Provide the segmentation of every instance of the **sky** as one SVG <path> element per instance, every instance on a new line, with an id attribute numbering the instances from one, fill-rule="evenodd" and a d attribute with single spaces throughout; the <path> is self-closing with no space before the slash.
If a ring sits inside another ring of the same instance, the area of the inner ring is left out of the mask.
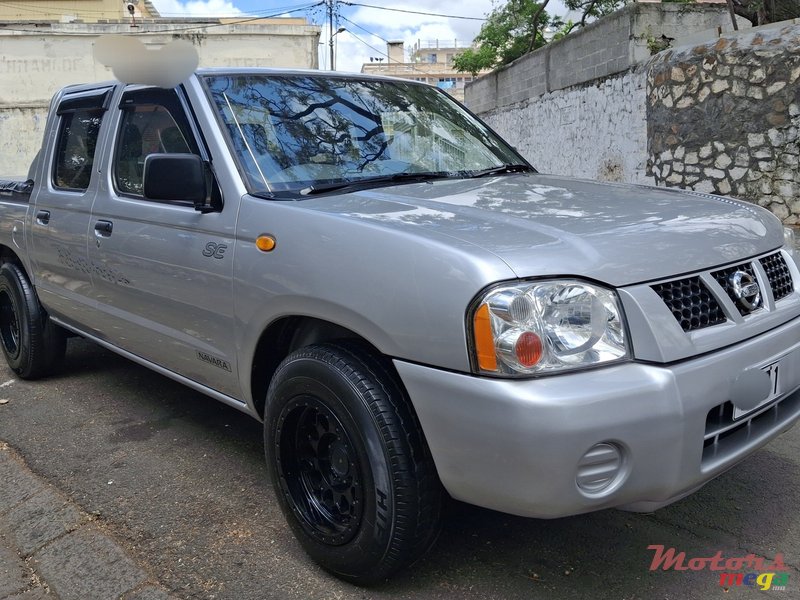
<path id="1" fill-rule="evenodd" d="M 465 19 L 406 13 L 346 4 L 339 0 L 338 5 L 339 20 L 334 25 L 334 30 L 344 26 L 345 30 L 334 36 L 336 56 L 335 61 L 336 70 L 359 72 L 363 63 L 386 56 L 386 41 L 404 40 L 407 52 L 418 40 L 423 43 L 438 40 L 441 46 L 453 46 L 456 39 L 460 45 L 469 43 L 479 33 L 483 18 L 494 8 L 492 0 L 416 0 L 409 2 L 394 0 L 350 0 L 354 3 L 457 17 L 472 17 Z M 192 0 L 185 2 L 177 0 L 152 0 L 163 17 L 210 16 L 236 16 L 244 18 L 259 16 L 285 16 L 304 17 L 323 27 L 320 42 L 320 68 L 330 68 L 329 45 L 329 32 L 324 6 L 298 10 L 316 3 L 317 0 Z M 547 10 L 552 14 L 563 14 L 565 10 L 561 2 L 551 0 Z"/>

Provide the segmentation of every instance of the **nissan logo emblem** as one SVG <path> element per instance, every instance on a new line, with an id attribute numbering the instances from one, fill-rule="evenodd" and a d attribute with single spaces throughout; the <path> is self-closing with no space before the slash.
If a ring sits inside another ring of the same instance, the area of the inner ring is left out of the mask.
<path id="1" fill-rule="evenodd" d="M 761 304 L 761 292 L 758 284 L 752 276 L 744 271 L 736 271 L 730 277 L 730 282 L 734 299 L 743 309 L 751 312 L 757 309 Z"/>

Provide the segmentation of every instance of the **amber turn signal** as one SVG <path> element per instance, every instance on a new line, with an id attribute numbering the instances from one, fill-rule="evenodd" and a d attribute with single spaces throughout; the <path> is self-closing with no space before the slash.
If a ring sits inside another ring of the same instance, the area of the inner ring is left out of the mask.
<path id="1" fill-rule="evenodd" d="M 256 240 L 256 245 L 258 249 L 264 252 L 269 252 L 273 250 L 276 246 L 276 242 L 275 238 L 269 235 L 260 235 Z"/>
<path id="2" fill-rule="evenodd" d="M 489 308 L 487 304 L 483 304 L 476 312 L 474 318 L 474 336 L 476 347 L 478 362 L 480 369 L 484 371 L 497 371 L 498 368 L 490 317 Z"/>

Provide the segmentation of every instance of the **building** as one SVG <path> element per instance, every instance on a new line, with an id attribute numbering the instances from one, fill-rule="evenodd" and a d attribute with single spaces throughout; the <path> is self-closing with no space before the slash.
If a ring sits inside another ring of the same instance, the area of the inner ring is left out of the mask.
<path id="1" fill-rule="evenodd" d="M 9 0 L 0 4 L 0 22 L 38 22 L 52 20 L 63 22 L 77 21 L 90 22 L 125 19 L 130 18 L 132 14 L 136 19 L 161 17 L 150 0 L 110 0 L 38 0 L 34 2 Z"/>
<path id="2" fill-rule="evenodd" d="M 453 66 L 453 59 L 470 47 L 456 40 L 418 41 L 411 50 L 407 60 L 403 41 L 388 41 L 386 56 L 370 57 L 371 62 L 362 64 L 361 73 L 381 74 L 423 82 L 441 88 L 460 101 L 464 101 L 464 85 L 474 79 L 471 74 L 456 71 Z"/>
<path id="3" fill-rule="evenodd" d="M 38 0 L 34 2 L 0 2 L 0 152 L 3 156 L 0 177 L 24 177 L 41 142 L 49 101 L 56 90 L 68 84 L 113 79 L 111 71 L 93 58 L 93 42 L 102 35 L 115 34 L 136 35 L 149 47 L 155 49 L 178 37 L 192 42 L 198 51 L 200 66 L 318 68 L 318 49 L 320 28 L 301 18 L 258 19 L 246 18 L 204 19 L 162 18 L 149 0 Z"/>

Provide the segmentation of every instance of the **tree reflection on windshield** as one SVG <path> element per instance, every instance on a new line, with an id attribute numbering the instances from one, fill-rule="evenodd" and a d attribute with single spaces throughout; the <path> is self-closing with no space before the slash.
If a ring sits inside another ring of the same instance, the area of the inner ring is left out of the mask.
<path id="1" fill-rule="evenodd" d="M 461 173 L 491 168 L 508 163 L 517 163 L 521 160 L 510 148 L 455 103 L 433 88 L 415 83 L 310 75 L 231 74 L 206 76 L 204 80 L 229 134 L 234 151 L 246 175 L 251 192 L 296 192 L 309 186 L 405 173 Z"/>

